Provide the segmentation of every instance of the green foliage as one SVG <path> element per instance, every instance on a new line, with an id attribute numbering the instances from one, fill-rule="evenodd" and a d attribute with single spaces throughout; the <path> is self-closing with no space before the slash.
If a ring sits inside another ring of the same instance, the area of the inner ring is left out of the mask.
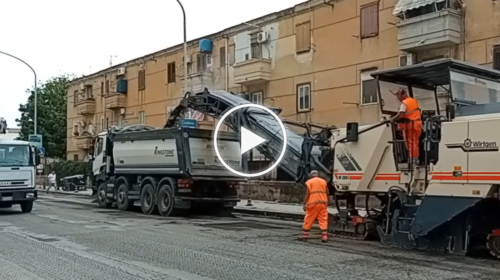
<path id="1" fill-rule="evenodd" d="M 91 162 L 73 161 L 60 161 L 49 164 L 48 168 L 49 174 L 51 171 L 55 171 L 58 180 L 64 177 L 83 174 L 81 175 L 89 176 L 91 172 Z"/>
<path id="2" fill-rule="evenodd" d="M 67 93 L 72 76 L 66 75 L 51 78 L 38 86 L 37 97 L 37 115 L 38 119 L 37 126 L 38 134 L 42 134 L 43 138 L 43 147 L 45 148 L 47 157 L 62 158 L 66 158 L 66 147 L 67 131 L 66 127 L 67 109 Z M 18 139 L 27 141 L 29 134 L 34 133 L 34 89 L 28 89 L 27 92 L 29 95 L 27 102 L 19 105 L 20 118 L 15 120 L 21 129 Z"/>

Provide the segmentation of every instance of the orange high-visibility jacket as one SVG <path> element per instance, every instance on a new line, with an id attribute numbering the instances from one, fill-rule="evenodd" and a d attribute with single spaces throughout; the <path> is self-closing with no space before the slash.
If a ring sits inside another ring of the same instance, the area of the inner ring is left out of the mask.
<path id="1" fill-rule="evenodd" d="M 327 182 L 319 177 L 315 177 L 310 179 L 306 182 L 306 185 L 308 189 L 309 194 L 309 198 L 307 202 L 307 205 L 309 205 L 321 203 L 327 204 L 328 202 L 328 191 Z"/>
<path id="2" fill-rule="evenodd" d="M 418 101 L 410 97 L 407 97 L 406 99 L 402 101 L 406 106 L 406 110 L 407 109 L 405 113 L 404 118 L 409 120 L 412 121 L 416 121 L 421 119 L 421 114 Z"/>

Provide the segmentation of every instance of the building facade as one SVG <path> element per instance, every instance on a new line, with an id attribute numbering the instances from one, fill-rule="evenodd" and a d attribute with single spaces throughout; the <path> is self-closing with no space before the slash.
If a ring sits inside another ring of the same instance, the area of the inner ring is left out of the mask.
<path id="1" fill-rule="evenodd" d="M 73 81 L 68 93 L 67 156 L 71 161 L 85 158 L 92 136 L 112 125 L 146 124 L 157 127 L 163 127 L 169 110 L 176 106 L 184 93 L 183 60 L 188 59 L 187 87 L 191 92 L 205 88 L 227 90 L 235 93 L 246 92 L 252 102 L 282 108 L 281 117 L 293 120 L 343 126 L 348 122 L 356 121 L 362 124 L 374 123 L 380 119 L 377 91 L 370 72 L 446 57 L 450 57 L 500 69 L 500 0 L 335 0 L 311 0 L 282 11 L 271 14 L 188 43 L 188 56 L 183 56 L 182 44 L 123 63 Z M 193 115 L 199 119 L 201 128 L 214 128 L 214 121 L 200 114 Z"/>

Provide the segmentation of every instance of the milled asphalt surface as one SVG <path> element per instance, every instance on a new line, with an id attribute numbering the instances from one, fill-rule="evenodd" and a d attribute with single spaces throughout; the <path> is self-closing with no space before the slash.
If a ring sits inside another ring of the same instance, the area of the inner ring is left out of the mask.
<path id="1" fill-rule="evenodd" d="M 0 279 L 22 280 L 67 280 L 71 279 L 126 280 L 152 279 L 219 280 L 268 280 L 371 279 L 500 279 L 500 261 L 450 256 L 397 249 L 386 248 L 377 243 L 332 238 L 328 244 L 322 244 L 316 240 L 304 243 L 295 240 L 300 232 L 300 223 L 247 217 L 223 218 L 212 217 L 166 218 L 142 215 L 139 211 L 127 212 L 99 209 L 88 203 L 89 199 L 74 197 L 63 202 L 58 196 L 50 195 L 39 198 L 32 214 L 21 214 L 17 206 L 11 210 L 0 209 Z"/>

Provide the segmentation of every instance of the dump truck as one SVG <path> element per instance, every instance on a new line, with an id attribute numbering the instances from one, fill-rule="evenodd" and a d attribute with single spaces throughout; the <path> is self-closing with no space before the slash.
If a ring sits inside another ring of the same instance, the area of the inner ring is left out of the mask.
<path id="1" fill-rule="evenodd" d="M 36 167 L 40 162 L 40 158 L 37 152 L 37 148 L 29 144 L 29 142 L 17 140 L 4 140 L 0 139 L 0 208 L 9 208 L 15 205 L 20 205 L 22 212 L 27 213 L 31 212 L 33 208 L 34 202 L 37 198 L 37 191 L 35 187 Z"/>
<path id="2" fill-rule="evenodd" d="M 237 189 L 240 183 L 247 180 L 232 173 L 225 168 L 217 157 L 214 148 L 214 132 L 210 130 L 183 128 L 160 129 L 143 125 L 133 125 L 125 127 L 114 127 L 97 135 L 94 140 L 90 151 L 93 175 L 97 186 L 97 202 L 100 208 L 111 208 L 114 202 L 120 210 L 130 210 L 136 201 L 140 203 L 143 213 L 150 214 L 157 212 L 163 216 L 168 216 L 192 209 L 204 209 L 215 210 L 226 213 L 231 211 L 238 202 Z M 219 150 L 226 163 L 230 164 L 235 170 L 242 171 L 247 167 L 240 153 L 239 134 L 221 131 L 218 135 Z"/>

